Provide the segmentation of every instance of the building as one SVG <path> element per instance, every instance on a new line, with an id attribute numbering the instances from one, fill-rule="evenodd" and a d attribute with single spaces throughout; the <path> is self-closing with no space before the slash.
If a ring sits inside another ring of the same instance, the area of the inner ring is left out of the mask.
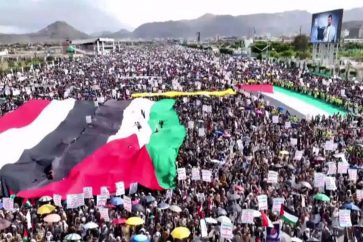
<path id="1" fill-rule="evenodd" d="M 96 55 L 104 55 L 112 52 L 116 50 L 115 40 L 111 38 L 93 38 L 95 39 L 76 40 L 72 40 L 71 43 L 76 48 L 76 52 L 77 54 Z"/>

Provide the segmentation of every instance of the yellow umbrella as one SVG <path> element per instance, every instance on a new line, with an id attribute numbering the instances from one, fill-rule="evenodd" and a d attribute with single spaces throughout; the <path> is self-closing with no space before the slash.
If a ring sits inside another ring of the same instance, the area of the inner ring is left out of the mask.
<path id="1" fill-rule="evenodd" d="M 55 209 L 56 208 L 52 205 L 50 204 L 46 204 L 38 208 L 37 212 L 39 215 L 43 215 L 48 214 L 54 211 Z"/>
<path id="2" fill-rule="evenodd" d="M 176 227 L 172 232 L 171 234 L 174 239 L 178 239 L 181 240 L 185 239 L 189 237 L 191 232 L 190 231 L 188 228 L 184 227 Z"/>
<path id="3" fill-rule="evenodd" d="M 126 224 L 129 225 L 136 226 L 144 224 L 144 220 L 142 218 L 138 217 L 131 217 L 127 219 Z"/>

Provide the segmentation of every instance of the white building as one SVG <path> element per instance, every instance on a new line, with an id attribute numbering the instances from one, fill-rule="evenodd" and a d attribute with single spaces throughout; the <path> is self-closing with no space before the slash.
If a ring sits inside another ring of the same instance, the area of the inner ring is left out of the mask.
<path id="1" fill-rule="evenodd" d="M 116 50 L 115 40 L 111 38 L 92 38 L 94 39 L 76 40 L 72 40 L 70 43 L 76 47 L 76 53 L 94 55 L 104 55 L 112 52 Z"/>

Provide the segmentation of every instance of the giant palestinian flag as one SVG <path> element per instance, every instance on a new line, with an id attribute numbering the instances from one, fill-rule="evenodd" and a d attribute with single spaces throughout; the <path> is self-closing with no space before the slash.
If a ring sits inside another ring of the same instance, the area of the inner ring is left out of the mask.
<path id="1" fill-rule="evenodd" d="M 99 105 L 93 102 L 69 99 L 61 101 L 31 100 L 16 110 L 0 118 L 0 172 L 2 193 L 6 196 L 13 193 L 22 198 L 35 198 L 45 195 L 61 194 L 64 199 L 67 194 L 83 193 L 83 187 L 92 186 L 94 195 L 99 194 L 101 186 L 107 186 L 112 193 L 116 190 L 115 183 L 123 181 L 127 189 L 134 181 L 148 189 L 158 190 L 171 188 L 175 186 L 176 171 L 176 158 L 180 147 L 185 137 L 185 128 L 179 122 L 177 114 L 173 108 L 175 101 L 170 99 L 166 99 L 156 102 L 141 98 L 130 101 L 119 101 L 111 100 Z"/>

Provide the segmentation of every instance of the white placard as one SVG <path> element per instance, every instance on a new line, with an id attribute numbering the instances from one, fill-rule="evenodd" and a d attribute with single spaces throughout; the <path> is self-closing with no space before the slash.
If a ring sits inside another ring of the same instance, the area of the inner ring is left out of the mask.
<path id="1" fill-rule="evenodd" d="M 179 168 L 177 170 L 178 178 L 179 182 L 181 180 L 186 180 L 186 172 L 185 168 Z"/>
<path id="2" fill-rule="evenodd" d="M 57 194 L 53 194 L 53 201 L 55 206 L 62 207 L 61 200 L 62 200 L 62 196 Z"/>
<path id="3" fill-rule="evenodd" d="M 204 238 L 208 237 L 208 232 L 206 223 L 204 219 L 201 219 L 200 222 L 201 233 L 201 237 Z"/>
<path id="4" fill-rule="evenodd" d="M 68 194 L 66 200 L 67 205 L 67 209 L 72 209 L 77 208 L 77 194 Z"/>
<path id="5" fill-rule="evenodd" d="M 3 203 L 3 208 L 7 211 L 13 211 L 14 209 L 14 200 L 10 198 L 6 197 L 5 197 L 2 199 Z"/>
<path id="6" fill-rule="evenodd" d="M 237 140 L 237 144 L 239 151 L 243 152 L 243 144 L 242 140 Z"/>
<path id="7" fill-rule="evenodd" d="M 129 191 L 129 195 L 131 195 L 137 193 L 138 189 L 138 184 L 136 181 L 135 183 L 131 183 L 130 186 Z"/>
<path id="8" fill-rule="evenodd" d="M 295 138 L 290 138 L 290 143 L 292 146 L 296 146 L 297 144 L 297 139 Z"/>
<path id="9" fill-rule="evenodd" d="M 220 234 L 221 238 L 229 239 L 229 240 L 233 238 L 233 224 L 231 223 L 222 223 L 220 229 Z"/>
<path id="10" fill-rule="evenodd" d="M 300 150 L 296 150 L 294 158 L 294 160 L 301 160 L 304 153 L 304 150 L 298 151 Z"/>
<path id="11" fill-rule="evenodd" d="M 268 195 L 259 195 L 258 197 L 257 195 L 258 202 L 258 206 L 260 211 L 262 210 L 266 210 L 268 209 L 267 196 Z"/>
<path id="12" fill-rule="evenodd" d="M 347 209 L 342 209 L 340 210 L 339 211 L 339 225 L 342 227 L 350 227 L 352 226 L 351 217 L 351 211 Z"/>
<path id="13" fill-rule="evenodd" d="M 109 208 L 100 207 L 99 210 L 100 214 L 100 218 L 103 219 L 104 219 L 105 222 L 109 222 L 110 220 L 108 209 Z"/>
<path id="14" fill-rule="evenodd" d="M 86 121 L 87 124 L 91 124 L 92 122 L 92 117 L 89 115 L 88 115 L 85 117 Z"/>
<path id="15" fill-rule="evenodd" d="M 281 205 L 284 204 L 284 200 L 286 199 L 282 198 L 273 198 L 273 203 L 272 212 L 280 212 L 281 208 Z"/>
<path id="16" fill-rule="evenodd" d="M 199 128 L 198 131 L 198 136 L 200 137 L 204 137 L 205 135 L 205 129 L 203 128 Z"/>
<path id="17" fill-rule="evenodd" d="M 362 201 L 363 199 L 363 189 L 357 189 L 356 192 L 356 196 L 358 201 Z"/>
<path id="18" fill-rule="evenodd" d="M 122 181 L 118 182 L 115 183 L 116 189 L 116 196 L 120 196 L 125 194 L 125 189 L 124 182 Z"/>
<path id="19" fill-rule="evenodd" d="M 200 174 L 200 169 L 196 167 L 193 167 L 192 170 L 192 180 L 199 180 L 201 179 Z"/>
<path id="20" fill-rule="evenodd" d="M 348 170 L 349 166 L 349 163 L 342 162 L 338 162 L 338 174 L 346 174 Z"/>
<path id="21" fill-rule="evenodd" d="M 334 148 L 335 146 L 333 141 L 326 141 L 324 145 L 324 149 L 327 151 L 334 151 L 335 149 Z"/>
<path id="22" fill-rule="evenodd" d="M 131 213 L 132 211 L 132 202 L 130 197 L 126 196 L 124 196 L 123 199 L 123 205 L 125 210 Z"/>
<path id="23" fill-rule="evenodd" d="M 326 190 L 334 191 L 337 190 L 336 184 L 335 177 L 331 177 L 327 176 L 325 178 L 325 182 Z"/>
<path id="24" fill-rule="evenodd" d="M 348 169 L 349 180 L 352 181 L 356 182 L 357 180 L 357 169 Z"/>
<path id="25" fill-rule="evenodd" d="M 212 171 L 210 170 L 202 170 L 202 180 L 206 182 L 211 182 L 212 180 Z"/>
<path id="26" fill-rule="evenodd" d="M 317 156 L 319 153 L 320 149 L 317 147 L 313 147 L 313 154 Z"/>
<path id="27" fill-rule="evenodd" d="M 188 129 L 193 129 L 194 127 L 194 121 L 188 121 Z"/>
<path id="28" fill-rule="evenodd" d="M 285 128 L 287 129 L 291 128 L 291 122 L 285 122 Z"/>
<path id="29" fill-rule="evenodd" d="M 108 188 L 109 187 L 103 186 L 101 187 L 100 188 L 100 195 L 107 196 L 108 199 L 110 196 L 110 194 Z"/>
<path id="30" fill-rule="evenodd" d="M 314 187 L 319 188 L 324 187 L 325 185 L 325 174 L 321 173 L 319 173 L 315 172 L 314 175 Z"/>
<path id="31" fill-rule="evenodd" d="M 85 187 L 83 188 L 84 198 L 88 199 L 93 198 L 93 188 L 91 187 Z"/>
<path id="32" fill-rule="evenodd" d="M 108 197 L 105 195 L 97 195 L 97 203 L 96 203 L 98 207 L 105 206 L 107 202 Z"/>
<path id="33" fill-rule="evenodd" d="M 272 116 L 272 121 L 274 124 L 278 124 L 279 122 L 279 117 L 277 116 Z"/>
<path id="34" fill-rule="evenodd" d="M 254 210 L 250 209 L 243 209 L 242 212 L 241 218 L 241 222 L 244 224 L 254 224 Z"/>
<path id="35" fill-rule="evenodd" d="M 330 175 L 335 175 L 337 171 L 337 167 L 335 162 L 329 162 L 327 163 L 328 167 L 328 171 L 327 174 Z"/>
<path id="36" fill-rule="evenodd" d="M 269 170 L 268 172 L 267 183 L 271 183 L 274 184 L 278 183 L 278 172 Z"/>

